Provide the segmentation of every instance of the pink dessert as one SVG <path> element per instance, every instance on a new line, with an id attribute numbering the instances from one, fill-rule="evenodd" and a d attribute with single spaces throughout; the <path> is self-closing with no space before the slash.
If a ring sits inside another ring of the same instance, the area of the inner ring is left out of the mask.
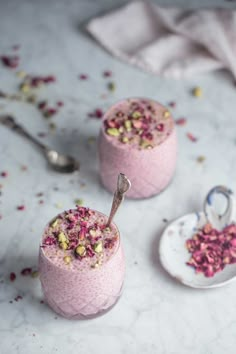
<path id="1" fill-rule="evenodd" d="M 125 262 L 123 249 L 120 242 L 120 236 L 117 226 L 113 223 L 108 227 L 106 227 L 107 217 L 103 214 L 97 211 L 82 207 L 67 211 L 60 214 L 51 222 L 47 225 L 42 239 L 39 256 L 39 268 L 42 287 L 46 300 L 51 308 L 56 312 L 64 317 L 72 319 L 78 319 L 96 316 L 103 313 L 115 304 L 121 293 L 125 270 Z"/>
<path id="2" fill-rule="evenodd" d="M 133 188 L 128 191 L 127 196 L 133 198 L 144 198 L 152 196 L 159 193 L 164 190 L 171 180 L 175 171 L 177 150 L 177 141 L 176 132 L 173 119 L 169 111 L 162 105 L 150 99 L 136 98 L 132 98 L 118 102 L 109 109 L 104 116 L 103 123 L 100 133 L 99 144 L 99 148 L 100 174 L 102 182 L 107 190 L 111 192 L 115 189 L 117 174 L 121 172 L 129 176 Z"/>

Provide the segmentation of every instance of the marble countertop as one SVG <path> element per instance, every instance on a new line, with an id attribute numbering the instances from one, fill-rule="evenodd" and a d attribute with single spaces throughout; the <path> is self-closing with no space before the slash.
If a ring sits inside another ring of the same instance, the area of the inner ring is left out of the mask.
<path id="1" fill-rule="evenodd" d="M 48 121 L 33 104 L 6 100 L 0 100 L 0 112 L 10 112 L 36 136 L 40 131 L 48 134 L 40 140 L 55 148 L 78 157 L 81 163 L 81 173 L 72 175 L 60 175 L 48 169 L 43 156 L 31 145 L 5 127 L 0 127 L 0 172 L 7 171 L 7 177 L 0 177 L 0 228 L 1 232 L 0 259 L 0 354 L 16 353 L 23 354 L 41 353 L 118 354 L 157 354 L 231 354 L 235 353 L 236 339 L 235 335 L 236 315 L 235 295 L 236 283 L 218 289 L 202 291 L 189 288 L 176 282 L 161 267 L 158 257 L 158 244 L 160 236 L 166 224 L 163 219 L 172 220 L 188 212 L 201 210 L 204 197 L 210 188 L 220 183 L 235 189 L 236 164 L 235 89 L 228 74 L 221 72 L 179 81 L 154 77 L 113 58 L 96 44 L 81 28 L 87 19 L 112 7 L 110 1 L 61 0 L 52 2 L 42 1 L 35 2 L 11 0 L 1 4 L 0 17 L 0 55 L 13 52 L 11 46 L 19 44 L 20 65 L 19 70 L 41 75 L 54 74 L 58 81 L 39 91 L 39 97 L 52 103 L 62 100 L 65 104 L 51 121 L 56 124 L 56 131 L 49 134 Z M 123 296 L 113 310 L 102 317 L 92 320 L 74 322 L 58 317 L 44 304 L 39 279 L 20 275 L 20 270 L 26 267 L 37 269 L 38 244 L 43 229 L 48 220 L 62 210 L 73 206 L 75 199 L 80 198 L 90 207 L 108 214 L 112 196 L 101 187 L 98 176 L 96 140 L 100 125 L 100 120 L 88 118 L 87 114 L 97 108 L 104 110 L 116 100 L 130 96 L 148 96 L 166 104 L 171 101 L 177 102 L 173 113 L 175 118 L 186 117 L 187 125 L 177 127 L 179 143 L 178 164 L 175 178 L 167 190 L 159 196 L 147 200 L 137 201 L 126 200 L 115 221 L 121 229 L 127 264 L 126 280 Z M 10 70 L 0 65 L 0 89 L 12 93 L 16 92 L 21 79 L 15 75 L 16 70 Z M 203 98 L 197 99 L 191 95 L 191 89 L 197 85 L 203 89 Z M 114 92 L 107 91 L 108 80 L 115 81 L 116 88 Z M 102 74 L 104 70 L 111 70 L 114 76 L 110 79 L 105 79 Z M 191 142 L 186 136 L 187 131 L 199 138 L 196 143 Z M 90 77 L 85 82 L 77 78 L 83 72 Z M 8 275 L 12 272 L 16 272 L 16 280 L 11 282 Z M 197 162 L 198 156 L 205 156 L 205 162 Z M 19 205 L 24 205 L 26 210 L 16 210 Z M 123 1 L 114 1 L 113 5 L 117 5 Z"/>

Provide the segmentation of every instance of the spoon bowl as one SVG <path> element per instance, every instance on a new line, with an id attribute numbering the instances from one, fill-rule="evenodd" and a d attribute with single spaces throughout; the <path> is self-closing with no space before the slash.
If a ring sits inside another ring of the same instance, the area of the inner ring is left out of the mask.
<path id="1" fill-rule="evenodd" d="M 79 170 L 79 162 L 74 159 L 73 157 L 66 155 L 59 154 L 57 151 L 53 150 L 47 150 L 45 154 L 49 164 L 53 169 L 59 172 L 66 173 L 71 173 L 77 170 Z"/>

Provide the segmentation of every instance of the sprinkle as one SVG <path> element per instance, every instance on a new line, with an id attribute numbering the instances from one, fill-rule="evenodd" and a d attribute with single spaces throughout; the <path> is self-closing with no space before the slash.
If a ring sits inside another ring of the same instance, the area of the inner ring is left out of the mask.
<path id="1" fill-rule="evenodd" d="M 45 101 L 40 101 L 38 104 L 38 108 L 41 110 L 45 109 L 47 105 L 47 101 L 43 100 Z"/>
<path id="2" fill-rule="evenodd" d="M 123 137 L 122 140 L 123 143 L 128 143 L 129 141 L 128 137 Z"/>
<path id="3" fill-rule="evenodd" d="M 25 94 L 29 93 L 30 91 L 30 86 L 27 84 L 24 83 L 20 85 L 20 91 Z"/>
<path id="4" fill-rule="evenodd" d="M 88 143 L 90 143 L 91 144 L 95 142 L 96 138 L 92 136 L 88 138 Z"/>
<path id="5" fill-rule="evenodd" d="M 21 211 L 25 210 L 25 206 L 23 205 L 19 205 L 18 207 L 17 205 L 17 210 Z"/>
<path id="6" fill-rule="evenodd" d="M 77 246 L 75 250 L 75 254 L 81 256 L 81 257 L 85 256 L 86 252 L 86 248 L 82 245 L 78 245 L 80 246 Z"/>
<path id="7" fill-rule="evenodd" d="M 172 108 L 175 108 L 176 106 L 176 102 L 172 101 L 170 102 L 169 103 L 168 105 Z"/>
<path id="8" fill-rule="evenodd" d="M 197 157 L 197 162 L 200 163 L 204 162 L 206 158 L 205 156 L 201 155 Z"/>
<path id="9" fill-rule="evenodd" d="M 58 236 L 58 241 L 62 243 L 65 242 L 67 242 L 67 239 L 64 233 L 62 232 L 60 232 Z"/>
<path id="10" fill-rule="evenodd" d="M 164 130 L 164 125 L 165 124 L 161 123 L 157 125 L 157 130 L 161 132 L 165 131 Z"/>
<path id="11" fill-rule="evenodd" d="M 175 119 L 175 124 L 181 126 L 182 126 L 186 125 L 187 121 L 186 118 L 180 118 L 176 120 Z"/>
<path id="12" fill-rule="evenodd" d="M 134 111 L 132 114 L 132 118 L 137 119 L 141 117 L 141 113 L 138 111 Z"/>
<path id="13" fill-rule="evenodd" d="M 200 87 L 196 87 L 194 88 L 193 88 L 192 92 L 193 96 L 198 97 L 202 97 L 203 93 L 201 88 Z"/>
<path id="14" fill-rule="evenodd" d="M 57 101 L 57 106 L 60 107 L 64 106 L 64 103 L 61 101 Z"/>
<path id="15" fill-rule="evenodd" d="M 93 250 L 97 253 L 101 253 L 103 250 L 102 242 L 101 241 L 97 243 L 96 243 L 93 248 L 95 249 Z"/>
<path id="16" fill-rule="evenodd" d="M 41 138 L 43 138 L 47 136 L 47 133 L 43 132 L 39 132 L 38 134 L 37 132 L 37 136 Z"/>
<path id="17" fill-rule="evenodd" d="M 80 74 L 79 79 L 82 80 L 87 80 L 88 79 L 88 75 L 84 74 Z"/>
<path id="18" fill-rule="evenodd" d="M 17 77 L 21 78 L 25 78 L 25 77 L 27 74 L 23 71 L 18 71 L 16 74 Z"/>
<path id="19" fill-rule="evenodd" d="M 21 275 L 26 276 L 31 275 L 32 271 L 32 268 L 28 268 L 30 267 L 22 269 L 21 274 Z"/>
<path id="20" fill-rule="evenodd" d="M 49 124 L 49 128 L 51 131 L 55 131 L 56 129 L 56 124 L 54 122 L 50 122 Z"/>
<path id="21" fill-rule="evenodd" d="M 163 112 L 164 119 L 165 118 L 171 117 L 170 116 L 170 112 L 167 110 Z"/>
<path id="22" fill-rule="evenodd" d="M 61 209 L 63 206 L 63 204 L 59 202 L 55 204 L 55 207 L 59 209 Z"/>
<path id="23" fill-rule="evenodd" d="M 61 242 L 59 243 L 60 247 L 64 250 L 67 250 L 68 246 L 66 242 Z"/>
<path id="24" fill-rule="evenodd" d="M 71 256 L 65 256 L 63 259 L 65 263 L 66 264 L 70 264 L 72 259 Z"/>
<path id="25" fill-rule="evenodd" d="M 19 60 L 20 60 L 18 56 L 1 56 L 0 59 L 1 59 L 3 64 L 7 67 L 14 69 L 15 68 L 19 65 Z"/>
<path id="26" fill-rule="evenodd" d="M 33 278 L 37 278 L 39 276 L 39 272 L 37 271 L 33 271 L 31 274 L 32 279 Z"/>
<path id="27" fill-rule="evenodd" d="M 13 272 L 11 272 L 9 277 L 11 282 L 15 281 L 16 277 L 16 274 Z"/>
<path id="28" fill-rule="evenodd" d="M 126 120 L 124 123 L 126 130 L 129 131 L 131 130 L 132 125 L 130 120 Z"/>
<path id="29" fill-rule="evenodd" d="M 115 136 L 116 137 L 120 135 L 120 133 L 118 129 L 116 128 L 111 128 L 107 129 L 107 134 L 111 136 Z"/>
<path id="30" fill-rule="evenodd" d="M 193 142 L 197 142 L 198 138 L 197 138 L 192 134 L 190 133 L 186 133 L 187 136 L 189 140 Z"/>
<path id="31" fill-rule="evenodd" d="M 104 77 L 111 77 L 112 76 L 112 72 L 108 70 L 106 71 L 104 71 L 103 74 Z"/>
<path id="32" fill-rule="evenodd" d="M 116 86 L 114 82 L 110 82 L 109 84 L 108 82 L 107 88 L 108 86 L 108 90 L 114 92 L 116 88 Z"/>
<path id="33" fill-rule="evenodd" d="M 1 172 L 1 177 L 6 178 L 8 176 L 8 172 L 4 171 Z"/>
<path id="34" fill-rule="evenodd" d="M 84 200 L 82 199 L 75 199 L 74 201 L 76 205 L 82 206 L 84 204 Z"/>
<path id="35" fill-rule="evenodd" d="M 102 118 L 103 114 L 103 111 L 101 109 L 97 108 L 95 111 L 95 117 L 98 118 Z"/>

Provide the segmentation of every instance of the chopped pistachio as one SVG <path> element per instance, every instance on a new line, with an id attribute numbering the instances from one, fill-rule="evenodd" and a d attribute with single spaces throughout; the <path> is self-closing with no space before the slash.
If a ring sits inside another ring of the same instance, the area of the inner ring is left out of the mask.
<path id="1" fill-rule="evenodd" d="M 84 204 L 84 200 L 82 199 L 75 199 L 75 201 L 74 201 L 76 205 L 82 206 Z"/>
<path id="2" fill-rule="evenodd" d="M 101 241 L 99 242 L 98 242 L 93 246 L 95 247 L 93 247 L 95 252 L 97 253 L 101 253 L 103 249 L 103 246 Z"/>
<path id="3" fill-rule="evenodd" d="M 16 76 L 20 78 L 24 78 L 27 74 L 23 71 L 18 71 L 16 74 Z"/>
<path id="4" fill-rule="evenodd" d="M 112 82 L 108 83 L 108 86 L 107 86 L 110 91 L 115 91 L 116 87 L 114 82 Z"/>
<path id="5" fill-rule="evenodd" d="M 85 246 L 81 245 L 80 245 L 78 246 L 77 246 L 75 250 L 76 254 L 78 254 L 80 256 L 84 256 L 86 254 L 86 250 Z"/>
<path id="6" fill-rule="evenodd" d="M 132 118 L 137 119 L 141 117 L 141 113 L 138 111 L 134 111 L 132 114 Z"/>
<path id="7" fill-rule="evenodd" d="M 65 256 L 63 259 L 66 264 L 70 264 L 72 259 L 71 256 Z"/>
<path id="8" fill-rule="evenodd" d="M 60 242 L 60 244 L 59 244 L 62 249 L 65 250 L 69 247 L 68 246 L 66 242 Z"/>
<path id="9" fill-rule="evenodd" d="M 129 141 L 128 137 L 123 137 L 122 140 L 123 143 L 128 143 Z"/>
<path id="10" fill-rule="evenodd" d="M 30 89 L 30 86 L 28 84 L 24 84 L 24 83 L 20 85 L 20 91 L 22 91 L 24 93 L 29 93 Z"/>
<path id="11" fill-rule="evenodd" d="M 200 163 L 204 162 L 206 158 L 204 158 L 206 157 L 201 155 L 197 157 L 197 162 Z"/>
<path id="12" fill-rule="evenodd" d="M 130 120 L 126 120 L 124 123 L 126 130 L 129 131 L 131 130 L 131 127 L 132 125 Z"/>
<path id="13" fill-rule="evenodd" d="M 31 274 L 32 279 L 33 278 L 37 278 L 39 276 L 39 272 L 37 271 L 33 271 Z"/>
<path id="14" fill-rule="evenodd" d="M 165 110 L 163 114 L 164 118 L 166 118 L 170 117 L 170 113 L 167 109 L 166 112 Z"/>
<path id="15" fill-rule="evenodd" d="M 58 223 L 58 219 L 56 219 L 51 223 L 51 227 L 53 227 L 53 228 L 57 226 Z"/>
<path id="16" fill-rule="evenodd" d="M 120 135 L 120 133 L 118 129 L 116 128 L 108 128 L 107 130 L 107 134 L 111 136 L 115 136 L 115 137 Z"/>
<path id="17" fill-rule="evenodd" d="M 58 241 L 62 243 L 67 242 L 67 239 L 64 233 L 62 232 L 60 232 L 58 236 Z"/>
<path id="18" fill-rule="evenodd" d="M 199 87 L 195 87 L 192 92 L 195 97 L 202 97 L 203 93 L 201 88 Z"/>

